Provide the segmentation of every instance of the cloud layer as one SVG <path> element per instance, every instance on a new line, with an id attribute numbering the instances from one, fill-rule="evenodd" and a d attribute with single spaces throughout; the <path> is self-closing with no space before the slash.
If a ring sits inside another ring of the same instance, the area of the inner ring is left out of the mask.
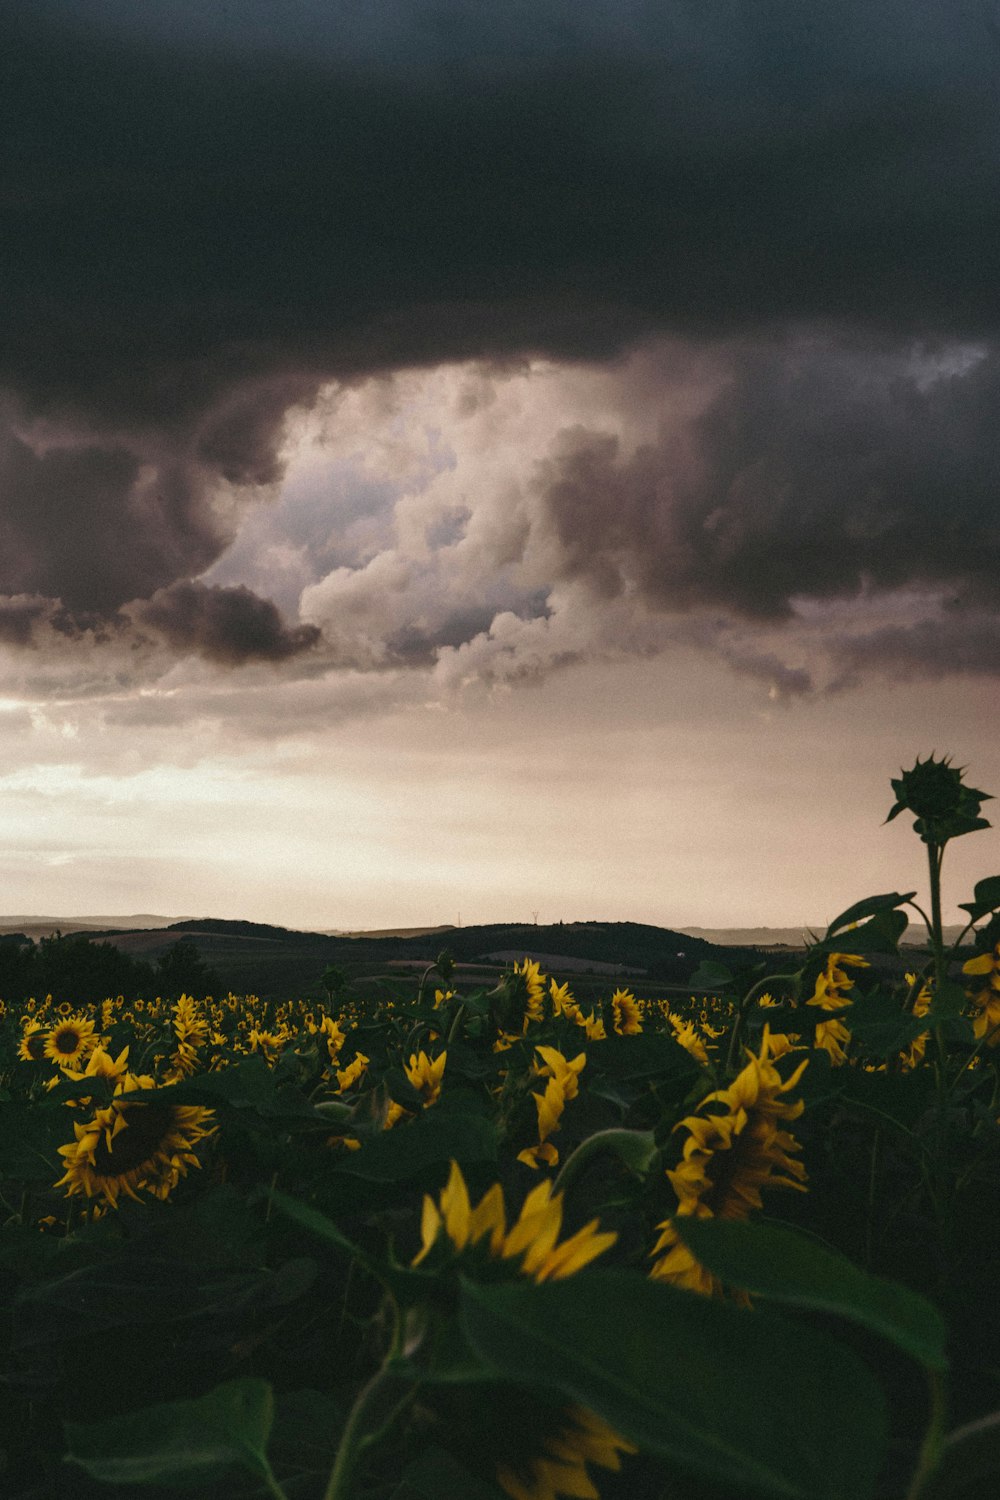
<path id="1" fill-rule="evenodd" d="M 213 9 L 170 0 L 151 12 L 116 0 L 0 1 L 0 49 L 7 60 L 5 316 L 0 333 L 0 641 L 72 667 L 89 658 L 86 685 L 156 679 L 180 656 L 227 667 L 427 674 L 442 691 L 468 681 L 515 681 L 600 654 L 648 653 L 697 642 L 787 696 L 878 669 L 942 670 L 942 640 L 953 638 L 963 671 L 996 672 L 998 335 L 994 269 L 1000 244 L 995 90 L 1000 54 L 993 12 L 934 0 L 844 1 L 805 12 L 797 0 L 509 5 L 499 9 L 395 2 L 370 14 L 301 0 Z M 313 409 L 326 412 L 319 478 L 296 496 L 296 435 Z M 873 600 L 901 601 L 888 622 Z"/>

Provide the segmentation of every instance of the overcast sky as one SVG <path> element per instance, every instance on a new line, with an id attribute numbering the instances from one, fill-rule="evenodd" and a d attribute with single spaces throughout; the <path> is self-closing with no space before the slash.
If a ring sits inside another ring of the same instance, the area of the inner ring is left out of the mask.
<path id="1" fill-rule="evenodd" d="M 0 811 L 8 912 L 207 914 L 322 927 L 598 917 L 705 926 L 827 921 L 856 897 L 921 881 L 920 846 L 901 821 L 881 828 L 898 768 L 935 749 L 969 765 L 974 785 L 1000 791 L 1000 296 L 1000 6 L 946 0 L 565 0 L 387 0 L 374 7 L 346 0 L 0 0 L 3 137 L 0 354 Z M 951 888 L 1000 868 L 1000 837 L 991 829 L 955 846 Z"/>

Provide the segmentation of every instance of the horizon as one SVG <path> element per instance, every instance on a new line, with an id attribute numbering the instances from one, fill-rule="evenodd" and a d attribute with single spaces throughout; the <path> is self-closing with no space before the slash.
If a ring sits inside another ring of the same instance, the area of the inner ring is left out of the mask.
<path id="1" fill-rule="evenodd" d="M 307 929 L 421 925 L 429 911 L 471 925 L 523 910 L 704 927 L 793 927 L 802 909 L 831 918 L 865 894 L 926 887 L 924 852 L 902 819 L 885 828 L 892 776 L 933 750 L 969 767 L 971 784 L 1000 792 L 996 708 L 1000 653 L 997 247 L 996 40 L 988 18 L 936 0 L 871 9 L 847 0 L 805 14 L 796 0 L 743 9 L 553 0 L 495 11 L 458 0 L 446 27 L 418 0 L 353 13 L 303 0 L 208 8 L 167 0 L 150 10 L 113 0 L 0 0 L 12 137 L 3 188 L 13 211 L 0 260 L 11 290 L 0 340 L 0 815 L 9 901 L 23 910 L 210 910 Z M 995 828 L 948 850 L 944 918 L 1000 860 Z"/>

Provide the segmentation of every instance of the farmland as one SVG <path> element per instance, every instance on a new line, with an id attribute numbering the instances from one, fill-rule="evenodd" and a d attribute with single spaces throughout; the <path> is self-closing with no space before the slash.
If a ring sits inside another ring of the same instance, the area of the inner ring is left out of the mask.
<path id="1" fill-rule="evenodd" d="M 353 971 L 317 942 L 301 999 L 244 986 L 230 993 L 6 999 L 0 1021 L 3 1340 L 5 1493 L 18 1500 L 148 1494 L 331 1500 L 552 1500 L 561 1496 L 938 1500 L 993 1492 L 998 1390 L 997 1238 L 1000 876 L 981 879 L 967 903 L 965 946 L 946 945 L 940 916 L 942 855 L 949 840 L 984 826 L 978 794 L 945 762 L 926 761 L 895 783 L 894 815 L 910 812 L 929 855 L 928 939 L 923 953 L 898 957 L 915 891 L 863 897 L 804 950 L 779 956 L 705 947 L 685 985 L 631 974 L 645 929 L 613 934 L 622 974 L 598 972 L 596 925 L 525 931 L 485 949 L 481 930 L 390 940 L 415 946 L 392 960 L 360 949 Z M 584 967 L 551 973 L 532 952 L 580 960 Z"/>

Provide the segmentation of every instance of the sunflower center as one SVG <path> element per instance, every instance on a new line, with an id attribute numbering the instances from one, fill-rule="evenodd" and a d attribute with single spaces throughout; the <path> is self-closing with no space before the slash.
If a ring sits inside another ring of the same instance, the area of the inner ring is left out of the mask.
<path id="1" fill-rule="evenodd" d="M 26 1040 L 26 1045 L 32 1059 L 38 1061 L 43 1060 L 45 1055 L 44 1049 L 45 1043 L 44 1033 L 32 1033 Z"/>
<path id="2" fill-rule="evenodd" d="M 53 1041 L 55 1050 L 63 1054 L 71 1055 L 79 1049 L 82 1039 L 79 1032 L 71 1028 L 61 1028 L 54 1036 Z"/>
<path id="3" fill-rule="evenodd" d="M 94 1170 L 97 1175 L 107 1177 L 123 1175 L 142 1166 L 164 1150 L 174 1123 L 174 1110 L 170 1104 L 149 1103 L 124 1106 L 122 1110 L 127 1125 L 116 1134 L 109 1150 L 104 1133 L 100 1136 L 94 1152 Z"/>

